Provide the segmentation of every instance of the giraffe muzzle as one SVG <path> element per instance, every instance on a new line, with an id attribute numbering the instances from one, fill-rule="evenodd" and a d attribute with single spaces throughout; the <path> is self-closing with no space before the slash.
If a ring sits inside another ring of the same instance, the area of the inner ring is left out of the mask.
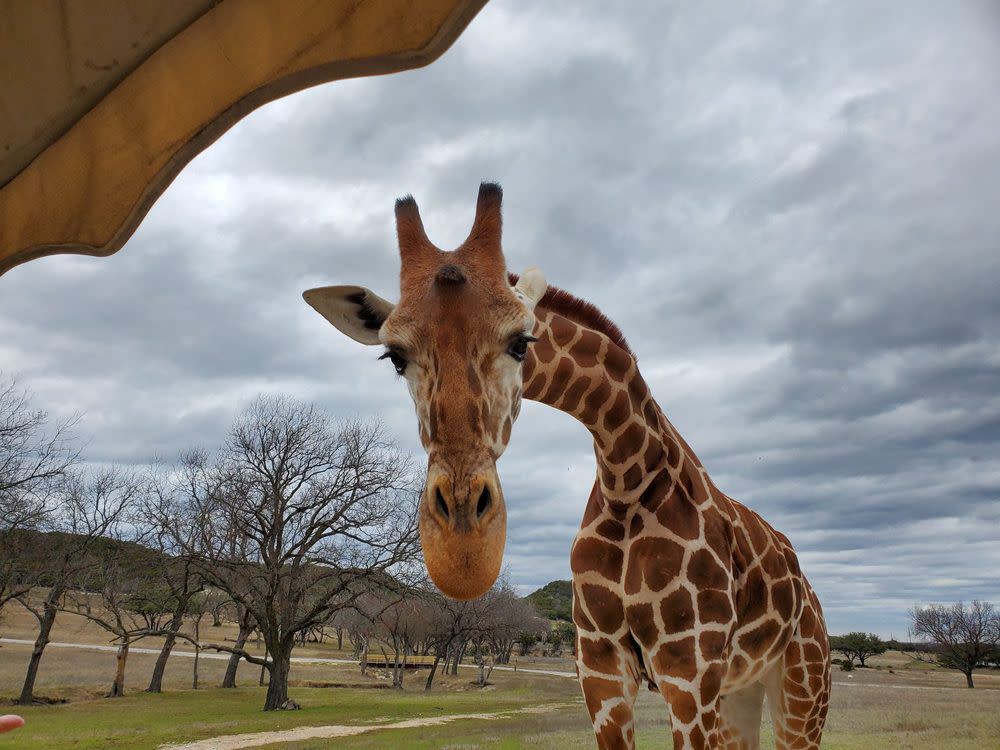
<path id="1" fill-rule="evenodd" d="M 465 600 L 476 598 L 488 591 L 498 576 L 502 562 L 506 530 L 506 515 L 503 497 L 495 469 L 488 472 L 478 472 L 467 478 L 456 478 L 449 472 L 430 470 L 428 483 L 422 499 L 419 523 L 420 537 L 426 565 L 431 578 L 442 592 L 456 599 Z"/>

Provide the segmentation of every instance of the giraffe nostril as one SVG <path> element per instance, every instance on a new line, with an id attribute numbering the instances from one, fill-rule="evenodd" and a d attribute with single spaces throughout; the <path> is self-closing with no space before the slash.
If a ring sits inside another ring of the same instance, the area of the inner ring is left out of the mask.
<path id="1" fill-rule="evenodd" d="M 447 504 L 441 492 L 440 488 L 436 487 L 435 490 L 436 501 L 438 509 L 445 519 L 449 519 L 450 515 Z"/>
<path id="2" fill-rule="evenodd" d="M 481 518 L 491 505 L 492 499 L 488 486 L 484 486 L 479 498 L 476 511 L 477 513 L 477 519 Z"/>

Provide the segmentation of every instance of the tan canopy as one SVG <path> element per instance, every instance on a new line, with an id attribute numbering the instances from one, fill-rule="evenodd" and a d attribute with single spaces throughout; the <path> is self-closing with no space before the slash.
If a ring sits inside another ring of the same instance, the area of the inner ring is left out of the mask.
<path id="1" fill-rule="evenodd" d="M 426 65 L 442 54 L 465 28 L 487 0 L 169 0 L 0 0 L 0 237 L 0 274 L 32 258 L 58 253 L 112 254 L 124 244 L 151 206 L 183 167 L 242 117 L 266 102 L 313 85 L 341 78 L 383 74 Z"/>

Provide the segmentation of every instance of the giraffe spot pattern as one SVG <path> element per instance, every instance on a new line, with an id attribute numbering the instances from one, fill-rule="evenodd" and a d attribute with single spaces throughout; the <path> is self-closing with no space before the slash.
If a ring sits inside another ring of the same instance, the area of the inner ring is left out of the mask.
<path id="1" fill-rule="evenodd" d="M 623 541 L 625 534 L 625 530 L 623 525 L 620 521 L 613 519 L 606 519 L 597 526 L 596 533 L 600 536 L 611 541 Z"/>
<path id="2" fill-rule="evenodd" d="M 622 549 L 597 538 L 579 538 L 574 544 L 571 554 L 571 569 L 574 574 L 590 572 L 596 572 L 610 581 L 618 581 L 621 577 L 623 561 L 623 554 Z"/>
<path id="3" fill-rule="evenodd" d="M 644 537 L 631 542 L 629 549 L 629 559 L 624 584 L 625 594 L 637 594 L 643 583 L 654 592 L 664 589 L 681 571 L 685 550 L 677 543 L 668 539 Z"/>
<path id="4" fill-rule="evenodd" d="M 549 313 L 536 329 L 538 360 L 525 366 L 524 394 L 573 414 L 592 431 L 599 473 L 570 559 L 574 580 L 574 619 L 580 631 L 581 684 L 588 702 L 602 746 L 633 748 L 631 698 L 645 668 L 671 704 L 678 741 L 686 747 L 715 747 L 723 736 L 718 716 L 718 695 L 760 678 L 767 665 L 786 664 L 781 699 L 796 722 L 784 724 L 789 746 L 798 741 L 813 750 L 823 726 L 829 679 L 824 629 L 818 603 L 800 571 L 789 541 L 753 512 L 725 496 L 714 486 L 690 447 L 663 416 L 629 355 L 604 337 Z M 690 691 L 670 681 L 690 682 Z M 644 666 L 636 667 L 636 648 Z"/>
<path id="5" fill-rule="evenodd" d="M 652 664 L 656 673 L 690 681 L 695 679 L 699 675 L 699 670 L 694 649 L 695 641 L 694 637 L 690 636 L 679 641 L 667 641 L 661 645 L 652 658 Z"/>
<path id="6" fill-rule="evenodd" d="M 681 588 L 661 600 L 660 606 L 663 629 L 666 634 L 679 633 L 694 628 L 696 620 L 693 601 L 690 593 L 685 589 Z"/>
<path id="7" fill-rule="evenodd" d="M 585 376 L 577 376 L 565 391 L 560 402 L 559 407 L 564 411 L 571 413 L 576 411 L 584 395 L 592 383 L 591 379 Z"/>
<path id="8" fill-rule="evenodd" d="M 590 614 L 590 619 L 600 632 L 611 634 L 617 632 L 624 622 L 625 614 L 621 600 L 611 591 L 606 587 L 586 583 L 579 587 L 587 610 Z"/>

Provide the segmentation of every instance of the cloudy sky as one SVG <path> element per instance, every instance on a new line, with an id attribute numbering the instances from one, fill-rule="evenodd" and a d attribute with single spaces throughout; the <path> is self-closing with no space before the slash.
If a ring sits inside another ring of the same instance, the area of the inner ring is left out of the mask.
<path id="1" fill-rule="evenodd" d="M 220 442 L 235 412 L 259 391 L 290 393 L 341 414 L 381 414 L 404 446 L 419 452 L 410 398 L 387 362 L 340 335 L 301 301 L 301 290 L 326 283 L 360 283 L 394 299 L 398 268 L 392 212 L 395 196 L 414 193 L 432 239 L 445 249 L 461 243 L 470 225 L 479 181 L 497 179 L 505 189 L 505 251 L 512 271 L 537 263 L 551 281 L 595 302 L 626 331 L 657 399 L 724 489 L 788 534 L 823 602 L 832 633 L 857 628 L 904 636 L 907 608 L 921 602 L 1000 597 L 1000 13 L 988 3 L 936 3 L 630 3 L 628 15 L 616 3 L 492 1 L 443 59 L 421 71 L 322 86 L 266 106 L 235 127 L 180 175 L 123 250 L 109 259 L 54 257 L 34 262 L 0 277 L 0 360 L 56 415 L 81 411 L 90 460 L 135 462 Z M 528 403 L 499 467 L 509 507 L 507 562 L 512 579 L 526 590 L 569 575 L 568 553 L 594 475 L 587 432 L 564 414 Z"/>

